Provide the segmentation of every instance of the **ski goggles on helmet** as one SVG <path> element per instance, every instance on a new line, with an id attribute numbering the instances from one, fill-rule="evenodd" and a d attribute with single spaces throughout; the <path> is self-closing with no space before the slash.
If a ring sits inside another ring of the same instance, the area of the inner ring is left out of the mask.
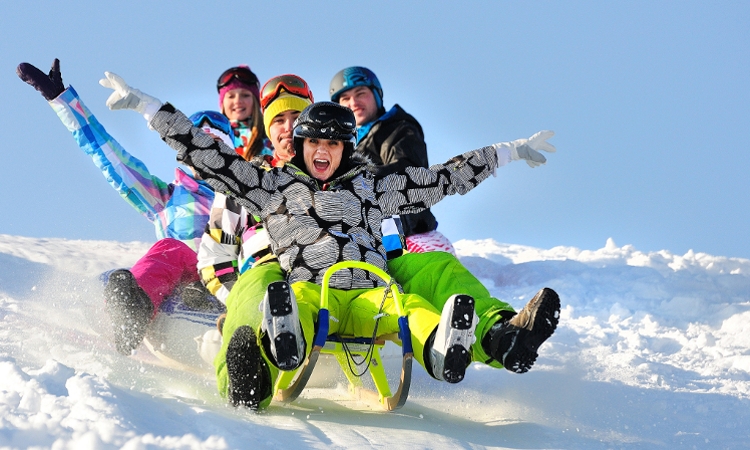
<path id="1" fill-rule="evenodd" d="M 199 111 L 190 116 L 189 120 L 197 127 L 202 129 L 205 133 L 213 135 L 219 138 L 227 145 L 234 148 L 233 130 L 229 121 L 223 114 L 213 111 Z"/>
<path id="2" fill-rule="evenodd" d="M 228 85 L 233 81 L 236 80 L 248 86 L 254 86 L 257 88 L 261 87 L 257 77 L 249 68 L 238 66 L 239 67 L 234 67 L 227 70 L 217 79 L 217 91 Z"/>
<path id="3" fill-rule="evenodd" d="M 341 141 L 355 143 L 357 134 L 355 120 L 353 113 L 349 109 L 332 102 L 321 102 L 309 106 L 298 118 L 295 124 L 293 135 L 297 137 L 321 138 Z"/>
<path id="4" fill-rule="evenodd" d="M 228 134 L 232 133 L 231 125 L 227 117 L 220 113 L 215 111 L 200 111 L 188 117 L 195 127 L 201 127 L 207 123 L 209 127 L 217 129 Z"/>
<path id="5" fill-rule="evenodd" d="M 266 82 L 260 92 L 260 102 L 261 108 L 264 112 L 269 104 L 281 95 L 282 90 L 294 95 L 309 99 L 311 103 L 314 102 L 313 95 L 308 85 L 304 80 L 297 76 L 288 74 L 275 77 Z"/>

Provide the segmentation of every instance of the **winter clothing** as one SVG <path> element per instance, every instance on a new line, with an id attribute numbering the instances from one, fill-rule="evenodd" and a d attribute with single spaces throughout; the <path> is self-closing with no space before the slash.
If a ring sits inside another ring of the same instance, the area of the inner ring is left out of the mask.
<path id="1" fill-rule="evenodd" d="M 374 122 L 365 136 L 360 136 L 360 140 L 356 147 L 356 152 L 368 156 L 378 168 L 378 175 L 383 176 L 393 173 L 402 171 L 407 167 L 429 167 L 427 151 L 421 126 L 414 117 L 404 111 L 399 105 L 396 105 Z M 437 228 L 437 221 L 429 209 L 425 208 L 418 213 L 401 215 L 404 231 L 407 238 L 412 235 L 432 231 Z M 363 134 L 364 129 L 357 132 Z"/>
<path id="2" fill-rule="evenodd" d="M 497 361 L 493 361 L 483 348 L 481 342 L 491 327 L 500 320 L 509 318 L 516 313 L 510 305 L 493 297 L 480 281 L 469 272 L 454 255 L 446 252 L 434 251 L 422 253 L 410 253 L 395 259 L 387 261 L 389 272 L 403 288 L 404 292 L 416 294 L 426 299 L 438 310 L 442 310 L 446 301 L 454 294 L 464 294 L 472 296 L 476 303 L 475 310 L 480 319 L 475 331 L 478 340 L 472 347 L 473 361 L 487 363 L 495 367 L 503 367 Z"/>
<path id="3" fill-rule="evenodd" d="M 175 172 L 176 180 L 168 184 L 150 173 L 145 165 L 138 159 L 131 155 L 111 136 L 91 113 L 81 100 L 73 87 L 69 87 L 59 96 L 49 103 L 74 137 L 83 151 L 92 157 L 94 163 L 101 171 L 111 186 L 132 206 L 154 223 L 157 239 L 169 237 L 182 241 L 192 249 L 197 250 L 204 226 L 208 219 L 208 214 L 213 198 L 213 191 L 206 182 L 197 180 L 182 169 L 177 168 Z"/>
<path id="4" fill-rule="evenodd" d="M 284 280 L 285 275 L 277 262 L 266 263 L 242 273 L 232 287 L 225 301 L 227 309 L 226 317 L 222 329 L 223 340 L 221 349 L 215 358 L 214 363 L 216 373 L 217 387 L 222 397 L 227 397 L 228 380 L 226 356 L 229 342 L 235 331 L 240 327 L 249 325 L 253 330 L 259 330 L 264 315 L 258 308 L 266 292 L 266 287 L 272 282 Z"/>
<path id="5" fill-rule="evenodd" d="M 416 212 L 432 205 L 447 195 L 467 192 L 489 176 L 498 163 L 495 147 L 488 147 L 457 156 L 444 165 L 434 166 L 430 169 L 411 167 L 401 172 L 377 179 L 366 161 L 357 156 L 352 158 L 350 170 L 342 176 L 327 183 L 323 186 L 292 164 L 268 171 L 239 161 L 235 153 L 204 135 L 190 124 L 182 114 L 167 103 L 152 119 L 149 125 L 159 132 L 165 141 L 178 150 L 178 159 L 189 162 L 217 189 L 230 192 L 236 196 L 236 201 L 261 218 L 267 226 L 272 248 L 278 258 L 297 297 L 305 341 L 311 345 L 319 305 L 320 287 L 325 270 L 338 261 L 350 260 L 365 261 L 385 270 L 386 253 L 381 243 L 381 220 L 386 215 Z M 331 313 L 338 318 L 330 332 L 350 332 L 356 335 L 366 335 L 383 294 L 382 282 L 378 277 L 355 269 L 345 269 L 331 277 Z M 430 335 L 437 327 L 440 317 L 439 311 L 418 295 L 405 294 L 416 360 L 425 365 L 424 350 Z M 397 316 L 386 301 L 385 311 L 391 313 L 377 329 L 382 335 L 398 332 Z M 270 364 L 272 380 L 276 378 L 274 365 Z M 238 289 L 235 285 L 230 296 Z M 227 322 L 223 331 L 227 335 Z"/>
<path id="6" fill-rule="evenodd" d="M 270 103 L 264 112 L 264 124 L 266 135 L 270 137 L 270 126 L 274 118 L 279 114 L 289 110 L 301 112 L 312 103 L 309 99 L 305 98 L 286 92 L 282 92 L 279 96 Z"/>
<path id="7" fill-rule="evenodd" d="M 195 251 L 180 241 L 169 238 L 159 240 L 148 250 L 146 254 L 137 261 L 130 270 L 133 274 L 139 285 L 148 295 L 154 305 L 154 311 L 157 311 L 162 301 L 179 287 L 200 280 L 196 269 L 197 259 Z"/>
<path id="8" fill-rule="evenodd" d="M 227 311 L 222 328 L 223 339 L 221 348 L 214 360 L 218 390 L 222 397 L 227 398 L 229 381 L 227 367 L 227 353 L 230 347 L 230 340 L 237 328 L 250 325 L 255 338 L 255 329 L 259 334 L 262 315 L 257 309 L 265 295 L 267 285 L 285 278 L 276 258 L 271 251 L 267 233 L 261 223 L 231 197 L 216 193 L 210 216 L 198 253 L 198 268 L 203 282 L 211 293 L 227 306 Z M 261 166 L 262 161 L 253 161 Z"/>
<path id="9" fill-rule="evenodd" d="M 270 251 L 270 243 L 267 232 L 259 222 L 231 197 L 216 193 L 210 216 L 198 253 L 198 268 L 203 282 L 211 293 L 225 304 L 228 296 L 239 276 L 255 265 L 277 259 Z"/>
<path id="10" fill-rule="evenodd" d="M 236 152 L 245 159 L 249 159 L 250 150 L 253 146 L 249 144 L 258 136 L 253 136 L 253 123 L 249 120 L 243 120 L 241 121 L 231 121 L 231 125 L 233 133 L 234 144 Z M 260 155 L 273 155 L 273 148 L 269 139 L 264 138 L 262 144 L 260 147 Z"/>
<path id="11" fill-rule="evenodd" d="M 138 260 L 130 270 L 139 287 L 147 294 L 153 305 L 150 315 L 157 310 L 164 299 L 182 285 L 199 279 L 196 269 L 196 253 L 214 195 L 213 191 L 206 182 L 197 180 L 180 168 L 175 170 L 176 180 L 172 183 L 166 183 L 151 173 L 141 161 L 128 153 L 104 128 L 81 101 L 72 86 L 49 103 L 84 151 L 90 155 L 109 183 L 126 201 L 154 224 L 158 240 L 143 257 Z"/>
<path id="12" fill-rule="evenodd" d="M 33 65 L 26 63 L 21 63 L 17 68 L 17 74 L 23 81 L 29 84 L 33 87 L 48 101 L 52 100 L 62 93 L 65 89 L 61 75 L 59 64 L 59 60 L 55 59 L 50 70 L 49 74 L 45 74 Z"/>
<path id="13" fill-rule="evenodd" d="M 321 282 L 324 271 L 337 261 L 352 260 L 369 262 L 386 271 L 386 253 L 382 246 L 380 223 L 384 215 L 418 212 L 455 193 L 464 194 L 488 177 L 497 166 L 498 157 L 494 146 L 485 147 L 453 158 L 445 164 L 425 168 L 415 167 L 377 179 L 364 160 L 358 159 L 347 174 L 322 186 L 292 164 L 269 171 L 238 161 L 238 156 L 194 127 L 183 114 L 166 103 L 149 124 L 161 134 L 166 143 L 178 150 L 178 159 L 196 168 L 207 181 L 220 191 L 228 191 L 253 214 L 260 216 L 267 227 L 272 247 L 288 277 L 290 284 L 300 281 Z M 371 288 L 382 284 L 381 280 L 353 269 L 341 272 L 332 278 L 332 287 L 339 289 Z"/>
<path id="14" fill-rule="evenodd" d="M 222 347 L 214 362 L 216 369 L 217 385 L 222 396 L 227 397 L 228 377 L 226 355 L 232 333 L 240 326 L 249 325 L 254 331 L 254 335 L 262 335 L 260 325 L 262 317 L 258 308 L 265 294 L 267 283 L 283 280 L 284 276 L 277 262 L 266 265 L 262 263 L 276 259 L 269 249 L 270 244 L 266 233 L 253 217 L 231 197 L 217 193 L 213 205 L 209 222 L 198 253 L 198 266 L 204 281 L 214 295 L 227 305 L 228 325 L 222 330 L 224 337 Z M 467 279 L 468 273 L 455 258 L 448 260 L 448 254 L 420 257 L 408 255 L 396 262 L 389 261 L 388 268 L 394 278 L 403 286 L 413 287 L 414 291 L 408 291 L 422 296 L 440 311 L 451 294 L 463 292 L 459 287 L 476 295 L 489 296 L 476 279 Z M 439 277 L 440 273 L 456 277 L 458 287 L 450 291 L 443 287 L 449 280 Z M 472 290 L 467 287 L 472 280 L 480 285 Z M 437 278 L 442 284 L 439 289 L 431 284 Z M 437 264 L 429 263 L 436 258 Z M 419 275 L 427 275 L 423 280 Z"/>
<path id="15" fill-rule="evenodd" d="M 329 314 L 337 320 L 330 320 L 329 334 L 338 334 L 346 336 L 371 336 L 374 330 L 375 322 L 371 319 L 381 312 L 380 306 L 384 295 L 384 288 L 347 290 L 333 289 L 329 291 Z M 255 330 L 260 330 L 264 315 L 258 309 L 257 293 L 265 291 L 265 287 L 273 281 L 273 277 L 282 274 L 276 271 L 279 266 L 272 263 L 255 268 L 243 275 L 230 294 L 230 299 L 227 303 L 227 319 L 224 324 L 223 335 L 226 343 L 238 327 L 249 326 Z M 440 312 L 436 310 L 418 295 L 404 294 L 402 298 L 405 310 L 409 311 L 409 323 L 415 360 L 425 366 L 425 347 L 430 336 L 436 328 L 440 318 Z M 291 285 L 295 293 L 306 344 L 306 354 L 311 350 L 320 303 L 320 285 L 307 282 L 299 282 Z M 393 301 L 389 296 L 381 310 L 386 315 L 378 321 L 378 336 L 393 334 L 399 331 L 397 310 Z M 229 381 L 227 370 L 227 344 L 223 344 L 221 353 L 216 357 L 217 379 L 220 394 L 226 398 Z M 274 384 L 280 372 L 270 355 L 268 338 L 260 334 L 259 339 L 264 349 L 262 355 L 270 371 L 270 378 Z M 271 400 L 270 396 L 261 403 L 261 407 L 267 406 Z M 231 301 L 235 297 L 237 302 Z"/>
<path id="16" fill-rule="evenodd" d="M 322 186 L 293 164 L 267 171 L 242 162 L 226 147 L 209 139 L 186 122 L 182 114 L 166 103 L 149 123 L 166 142 L 178 150 L 178 160 L 190 163 L 217 189 L 231 192 L 240 204 L 259 216 L 267 226 L 273 251 L 277 255 L 297 298 L 305 341 L 309 350 L 319 303 L 321 277 L 326 269 L 336 262 L 344 260 L 366 261 L 380 267 L 385 260 L 380 223 L 385 215 L 417 212 L 438 202 L 446 195 L 468 192 L 498 167 L 510 161 L 512 143 L 487 147 L 455 157 L 446 163 L 429 168 L 409 167 L 402 171 L 383 176 L 375 176 L 370 165 L 357 154 L 352 158 L 350 170 L 338 178 L 328 181 Z M 450 258 L 450 254 L 436 252 L 423 254 L 427 262 L 438 261 L 431 269 L 432 273 L 449 273 L 445 280 L 433 280 L 420 286 L 430 275 L 414 276 L 415 284 L 406 288 L 407 293 L 424 289 L 425 294 L 444 299 L 458 285 L 463 294 L 479 297 L 484 305 L 477 334 L 482 337 L 495 324 L 513 315 L 512 309 L 490 297 L 486 289 L 455 260 L 445 262 L 440 269 L 439 258 Z M 356 269 L 341 271 L 331 279 L 331 302 L 342 317 L 352 314 L 353 323 L 363 327 L 372 326 L 374 312 L 360 305 L 376 302 L 372 296 L 383 292 L 379 281 Z M 426 349 L 439 321 L 438 310 L 418 295 L 407 294 L 413 306 L 406 308 L 416 350 L 415 357 L 429 371 Z M 277 371 L 266 350 L 263 354 L 272 379 L 276 379 Z M 481 344 L 472 348 L 483 361 L 491 362 L 491 358 Z M 334 314 L 333 328 L 346 327 L 347 322 Z M 364 328 L 354 328 L 351 332 L 356 335 L 366 335 Z M 534 361 L 522 355 L 520 366 Z M 388 334 L 387 320 L 380 332 Z M 430 265 L 416 263 L 413 267 L 420 268 Z M 533 343 L 535 349 L 543 340 Z M 453 381 L 462 379 L 461 372 Z"/>

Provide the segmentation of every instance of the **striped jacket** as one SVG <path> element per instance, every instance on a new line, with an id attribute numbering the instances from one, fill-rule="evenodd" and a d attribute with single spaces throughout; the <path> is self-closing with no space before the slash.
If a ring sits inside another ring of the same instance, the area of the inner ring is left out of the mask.
<path id="1" fill-rule="evenodd" d="M 270 249 L 270 242 L 267 234 L 261 223 L 242 206 L 232 198 L 220 193 L 216 193 L 207 225 L 198 252 L 198 268 L 203 282 L 209 291 L 224 303 L 239 275 L 256 265 L 277 260 Z"/>
<path id="2" fill-rule="evenodd" d="M 192 166 L 218 191 L 230 193 L 236 201 L 262 220 L 268 232 L 272 250 L 277 256 L 289 282 L 307 281 L 320 284 L 326 270 L 338 261 L 362 261 L 370 263 L 387 272 L 386 251 L 382 244 L 381 221 L 387 215 L 416 213 L 432 206 L 448 195 L 466 193 L 490 175 L 498 165 L 498 155 L 493 145 L 457 156 L 445 163 L 426 168 L 412 167 L 377 179 L 370 165 L 360 159 L 351 161 L 351 167 L 343 176 L 323 185 L 291 164 L 267 171 L 241 159 L 234 150 L 206 135 L 170 104 L 164 104 L 149 124 L 167 143 L 178 151 L 177 159 Z M 355 269 L 338 271 L 331 279 L 331 287 L 339 289 L 371 288 L 383 284 L 377 276 Z M 501 165 L 507 163 L 509 158 L 500 158 Z"/>
<path id="3" fill-rule="evenodd" d="M 108 183 L 120 194 L 122 198 L 154 224 L 157 239 L 169 237 L 182 241 L 196 251 L 209 216 L 210 207 L 214 196 L 213 190 L 206 182 L 197 180 L 180 168 L 175 169 L 175 181 L 167 183 L 149 172 L 144 163 L 127 152 L 104 128 L 82 102 L 73 87 L 68 87 L 63 93 L 49 103 L 68 130 L 72 133 L 80 148 L 93 159 L 94 164 L 101 170 Z"/>

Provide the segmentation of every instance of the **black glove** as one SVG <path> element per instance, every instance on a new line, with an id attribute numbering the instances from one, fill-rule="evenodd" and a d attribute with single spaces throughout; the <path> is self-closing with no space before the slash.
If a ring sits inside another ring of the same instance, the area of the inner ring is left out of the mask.
<path id="1" fill-rule="evenodd" d="M 20 78 L 40 92 L 47 101 L 51 101 L 60 95 L 65 89 L 62 79 L 59 64 L 59 60 L 55 59 L 48 75 L 45 74 L 36 67 L 28 63 L 21 63 L 17 68 L 17 73 Z"/>

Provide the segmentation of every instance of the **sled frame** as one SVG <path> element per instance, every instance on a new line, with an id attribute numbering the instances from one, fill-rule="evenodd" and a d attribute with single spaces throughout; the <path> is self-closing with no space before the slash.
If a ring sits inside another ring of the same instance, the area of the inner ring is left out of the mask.
<path id="1" fill-rule="evenodd" d="M 372 337 L 348 337 L 328 336 L 329 324 L 328 297 L 330 279 L 335 272 L 345 269 L 356 268 L 371 272 L 385 281 L 387 285 L 392 286 L 391 277 L 385 272 L 372 264 L 356 261 L 346 261 L 335 264 L 324 273 L 321 294 L 321 301 L 318 319 L 318 330 L 315 336 L 312 349 L 302 366 L 297 371 L 281 371 L 276 384 L 275 400 L 288 403 L 293 401 L 301 394 L 310 378 L 321 353 L 334 355 L 349 383 L 349 391 L 356 399 L 381 405 L 387 412 L 401 408 L 406 402 L 410 388 L 413 356 L 410 331 L 399 288 L 390 289 L 399 315 L 399 332 L 397 338 L 386 336 L 391 340 L 395 341 L 399 340 L 402 348 L 402 365 L 399 384 L 395 394 L 391 393 L 388 381 L 379 351 L 385 344 L 385 337 L 373 340 Z M 372 345 L 371 360 L 368 370 L 375 386 L 375 391 L 365 387 L 360 377 L 352 372 L 347 360 L 348 356 L 343 345 L 348 347 L 349 353 L 365 358 Z"/>

